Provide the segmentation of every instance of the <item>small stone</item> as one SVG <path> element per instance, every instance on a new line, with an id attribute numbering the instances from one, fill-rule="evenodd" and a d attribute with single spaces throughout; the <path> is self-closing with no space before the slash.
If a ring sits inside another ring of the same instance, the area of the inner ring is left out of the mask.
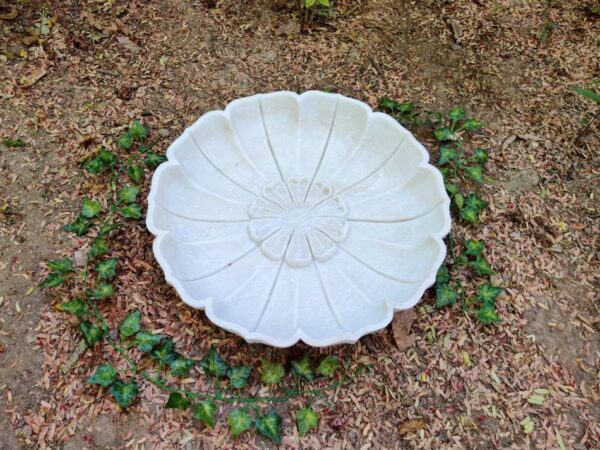
<path id="1" fill-rule="evenodd" d="M 158 130 L 158 134 L 162 137 L 165 137 L 163 138 L 169 137 L 170 133 L 170 131 L 169 130 L 165 128 L 162 128 Z"/>

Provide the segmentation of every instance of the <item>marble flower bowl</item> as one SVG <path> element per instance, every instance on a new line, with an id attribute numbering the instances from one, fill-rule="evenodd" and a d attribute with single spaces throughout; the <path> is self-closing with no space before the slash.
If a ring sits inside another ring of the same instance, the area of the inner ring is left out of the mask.
<path id="1" fill-rule="evenodd" d="M 190 307 L 203 309 L 211 321 L 249 341 L 287 348 L 300 340 L 315 347 L 354 342 L 365 334 L 381 329 L 391 322 L 394 311 L 413 307 L 433 282 L 446 250 L 441 238 L 450 231 L 449 201 L 440 172 L 428 163 L 428 153 L 407 130 L 386 114 L 374 112 L 364 103 L 339 95 L 313 91 L 304 93 L 278 92 L 234 100 L 225 110 L 208 112 L 189 128 L 168 148 L 168 162 L 161 165 L 153 177 L 146 226 L 156 237 L 152 248 L 167 280 Z"/>

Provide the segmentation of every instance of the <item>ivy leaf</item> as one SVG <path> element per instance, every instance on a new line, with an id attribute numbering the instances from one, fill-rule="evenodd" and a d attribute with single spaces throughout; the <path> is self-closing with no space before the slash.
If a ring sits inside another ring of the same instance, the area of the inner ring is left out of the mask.
<path id="1" fill-rule="evenodd" d="M 130 126 L 129 128 L 129 132 L 132 136 L 134 139 L 138 140 L 143 141 L 147 138 L 148 134 L 147 130 L 138 120 L 134 120 Z"/>
<path id="2" fill-rule="evenodd" d="M 64 278 L 61 274 L 54 272 L 52 272 L 37 286 L 42 289 L 55 287 L 60 285 L 64 282 Z"/>
<path id="3" fill-rule="evenodd" d="M 107 280 L 113 278 L 116 274 L 116 267 L 119 261 L 115 258 L 111 258 L 102 261 L 96 264 L 95 269 L 98 276 L 102 279 Z"/>
<path id="4" fill-rule="evenodd" d="M 434 136 L 437 141 L 441 142 L 450 140 L 454 140 L 454 136 L 452 132 L 449 128 L 445 127 L 443 128 L 439 128 L 433 131 L 434 135 Z"/>
<path id="5" fill-rule="evenodd" d="M 484 303 L 478 311 L 477 313 L 477 317 L 480 323 L 484 325 L 488 325 L 492 324 L 499 323 L 501 320 L 497 312 L 494 304 Z"/>
<path id="6" fill-rule="evenodd" d="M 200 365 L 207 374 L 220 378 L 225 377 L 227 372 L 227 365 L 225 361 L 220 357 L 215 348 L 211 346 L 209 353 L 205 358 L 200 361 Z"/>
<path id="7" fill-rule="evenodd" d="M 99 366 L 96 370 L 94 374 L 87 379 L 87 383 L 92 384 L 97 384 L 102 386 L 107 387 L 113 383 L 117 378 L 117 374 L 113 366 L 107 363 L 106 363 Z"/>
<path id="8" fill-rule="evenodd" d="M 459 214 L 462 219 L 467 221 L 475 225 L 478 221 L 479 215 L 479 210 L 476 208 L 472 206 L 467 205 L 467 206 L 462 208 L 459 210 Z"/>
<path id="9" fill-rule="evenodd" d="M 478 295 L 479 300 L 483 303 L 495 304 L 497 297 L 501 295 L 503 291 L 501 287 L 493 286 L 489 283 L 485 283 L 480 286 L 479 290 Z"/>
<path id="10" fill-rule="evenodd" d="M 126 149 L 130 149 L 131 148 L 133 144 L 134 138 L 131 133 L 127 131 L 118 139 L 117 144 L 120 148 Z"/>
<path id="11" fill-rule="evenodd" d="M 85 217 L 80 215 L 71 223 L 64 226 L 63 230 L 67 232 L 74 232 L 78 236 L 83 236 L 88 232 L 89 228 L 89 220 Z"/>
<path id="12" fill-rule="evenodd" d="M 436 297 L 435 306 L 438 308 L 442 308 L 446 306 L 455 304 L 458 298 L 458 293 L 450 288 L 449 284 L 441 284 L 436 286 Z"/>
<path id="13" fill-rule="evenodd" d="M 282 379 L 285 374 L 284 366 L 280 363 L 276 363 L 263 359 L 262 362 L 262 366 L 261 381 L 267 385 L 276 384 Z"/>
<path id="14" fill-rule="evenodd" d="M 123 217 L 136 220 L 141 218 L 142 217 L 141 206 L 136 203 L 132 203 L 120 208 L 119 212 Z"/>
<path id="15" fill-rule="evenodd" d="M 317 368 L 317 374 L 327 377 L 331 377 L 333 374 L 340 366 L 337 356 L 332 355 L 328 355 L 322 359 L 320 363 Z"/>
<path id="16" fill-rule="evenodd" d="M 158 346 L 153 349 L 151 353 L 151 357 L 161 363 L 170 365 L 171 362 L 177 358 L 178 354 L 174 349 L 174 345 L 172 339 L 167 339 Z"/>
<path id="17" fill-rule="evenodd" d="M 319 414 L 311 409 L 303 407 L 299 409 L 296 413 L 296 419 L 298 431 L 300 436 L 305 436 L 309 430 L 318 428 Z"/>
<path id="18" fill-rule="evenodd" d="M 122 322 L 119 327 L 119 331 L 122 338 L 126 338 L 132 336 L 140 331 L 140 323 L 141 315 L 140 311 L 136 310 L 129 314 Z"/>
<path id="19" fill-rule="evenodd" d="M 69 272 L 74 272 L 73 264 L 72 260 L 66 257 L 65 258 L 50 260 L 47 263 L 50 269 L 54 272 L 61 274 L 65 274 Z"/>
<path id="20" fill-rule="evenodd" d="M 259 433 L 268 438 L 277 444 L 281 443 L 282 422 L 281 418 L 274 410 L 265 415 L 261 415 L 257 418 L 255 423 L 256 429 Z"/>
<path id="21" fill-rule="evenodd" d="M 445 183 L 445 188 L 448 193 L 452 196 L 458 193 L 458 188 L 455 184 L 451 184 Z"/>
<path id="22" fill-rule="evenodd" d="M 161 164 L 167 160 L 166 156 L 156 152 L 148 152 L 146 158 L 146 164 L 150 167 L 154 168 Z"/>
<path id="23" fill-rule="evenodd" d="M 100 157 L 96 156 L 95 157 L 89 158 L 83 163 L 83 168 L 88 172 L 93 174 L 97 174 L 102 172 L 108 167 Z"/>
<path id="24" fill-rule="evenodd" d="M 493 271 L 491 266 L 484 256 L 477 256 L 475 260 L 470 263 L 471 266 L 479 276 L 489 275 L 493 275 Z"/>
<path id="25" fill-rule="evenodd" d="M 143 172 L 143 168 L 140 166 L 132 166 L 128 167 L 128 174 L 131 179 L 136 183 L 139 183 L 141 180 Z"/>
<path id="26" fill-rule="evenodd" d="M 140 188 L 135 186 L 126 185 L 119 190 L 118 196 L 119 200 L 125 203 L 134 203 L 138 195 Z"/>
<path id="27" fill-rule="evenodd" d="M 460 106 L 455 106 L 455 107 L 451 109 L 448 113 L 448 117 L 453 121 L 455 122 L 463 119 L 466 117 L 466 113 L 464 109 Z"/>
<path id="28" fill-rule="evenodd" d="M 194 419 L 196 419 L 211 427 L 215 427 L 215 418 L 217 411 L 217 406 L 214 401 L 210 400 L 205 400 L 194 405 L 193 412 L 192 414 Z"/>
<path id="29" fill-rule="evenodd" d="M 314 372 L 311 366 L 310 358 L 308 354 L 306 354 L 298 361 L 292 361 L 291 366 L 291 371 L 297 378 L 303 379 L 307 381 L 312 381 L 314 378 Z"/>
<path id="30" fill-rule="evenodd" d="M 93 259 L 98 257 L 104 254 L 108 251 L 108 246 L 104 240 L 102 239 L 96 239 L 93 243 L 89 250 L 88 255 L 89 259 Z"/>
<path id="31" fill-rule="evenodd" d="M 330 7 L 330 0 L 318 0 L 319 4 L 326 7 Z"/>
<path id="32" fill-rule="evenodd" d="M 175 376 L 182 377 L 187 375 L 192 367 L 197 364 L 198 361 L 186 358 L 182 356 L 178 356 L 170 363 L 171 373 Z"/>
<path id="33" fill-rule="evenodd" d="M 57 310 L 70 313 L 78 317 L 80 317 L 88 311 L 88 307 L 86 303 L 80 297 L 76 297 L 68 301 L 57 305 Z"/>
<path id="34" fill-rule="evenodd" d="M 484 180 L 483 175 L 483 170 L 482 166 L 478 165 L 474 165 L 476 166 L 465 167 L 464 170 L 465 172 L 470 178 L 478 183 L 483 184 Z"/>
<path id="35" fill-rule="evenodd" d="M 3 138 L 2 141 L 4 145 L 10 148 L 13 148 L 22 147 L 26 144 L 20 139 Z"/>
<path id="36" fill-rule="evenodd" d="M 137 396 L 139 391 L 138 385 L 135 381 L 125 382 L 118 380 L 117 379 L 110 387 L 108 392 L 114 397 L 120 407 L 124 409 L 131 405 Z"/>
<path id="37" fill-rule="evenodd" d="M 252 425 L 252 420 L 246 408 L 242 409 L 235 409 L 230 411 L 227 416 L 227 420 L 230 430 L 231 434 L 234 439 L 238 437 L 242 433 L 250 429 Z"/>
<path id="38" fill-rule="evenodd" d="M 110 166 L 115 164 L 117 160 L 117 155 L 103 148 L 101 148 L 98 153 L 98 157 L 106 166 Z"/>
<path id="39" fill-rule="evenodd" d="M 436 275 L 436 283 L 443 284 L 447 284 L 450 280 L 450 276 L 448 267 L 446 265 L 442 265 L 438 270 L 437 274 Z"/>
<path id="40" fill-rule="evenodd" d="M 477 257 L 482 255 L 482 253 L 485 248 L 485 243 L 477 240 L 470 239 L 465 242 L 465 247 L 466 249 L 464 253 L 465 255 Z"/>
<path id="41" fill-rule="evenodd" d="M 81 215 L 87 218 L 92 218 L 96 216 L 101 211 L 102 207 L 100 202 L 92 200 L 85 198 L 83 200 L 83 204 L 81 212 Z"/>
<path id="42" fill-rule="evenodd" d="M 93 292 L 93 298 L 97 300 L 103 300 L 112 297 L 114 294 L 114 289 L 112 284 L 104 283 L 100 283 Z"/>
<path id="43" fill-rule="evenodd" d="M 167 401 L 164 407 L 168 409 L 173 409 L 186 410 L 190 407 L 191 403 L 186 397 L 181 394 L 177 392 L 171 392 Z"/>
<path id="44" fill-rule="evenodd" d="M 471 207 L 475 208 L 478 212 L 482 210 L 487 207 L 489 203 L 486 201 L 480 198 L 477 194 L 471 193 L 469 193 L 466 200 L 467 207 Z"/>
<path id="45" fill-rule="evenodd" d="M 135 337 L 135 342 L 139 351 L 146 353 L 151 351 L 155 346 L 163 340 L 165 336 L 158 334 L 153 334 L 147 331 L 139 331 Z"/>
<path id="46" fill-rule="evenodd" d="M 444 180 L 448 180 L 448 179 L 452 174 L 452 172 L 450 168 L 448 167 L 438 167 L 438 169 L 442 175 L 444 179 Z"/>
<path id="47" fill-rule="evenodd" d="M 482 128 L 483 126 L 482 122 L 479 121 L 474 119 L 468 119 L 468 120 L 464 122 L 461 126 L 461 130 L 462 129 L 469 131 L 476 131 Z"/>
<path id="48" fill-rule="evenodd" d="M 459 209 L 463 208 L 464 204 L 464 198 L 461 193 L 456 193 L 453 198 L 454 202 Z"/>
<path id="49" fill-rule="evenodd" d="M 484 165 L 488 160 L 488 154 L 485 150 L 480 148 L 476 148 L 474 151 L 473 157 L 474 161 L 480 164 Z"/>
<path id="50" fill-rule="evenodd" d="M 108 224 L 101 226 L 99 230 L 98 237 L 102 237 L 106 235 L 112 231 L 113 230 L 119 227 L 119 224 Z"/>
<path id="51" fill-rule="evenodd" d="M 238 366 L 230 368 L 227 372 L 227 376 L 231 382 L 232 386 L 238 389 L 245 387 L 248 383 L 248 379 L 250 375 L 251 371 L 251 367 L 245 366 Z"/>
<path id="52" fill-rule="evenodd" d="M 316 0 L 305 0 L 305 7 L 308 9 L 312 7 L 316 4 Z"/>
<path id="53" fill-rule="evenodd" d="M 448 163 L 457 159 L 458 155 L 455 149 L 453 148 L 442 146 L 439 151 L 439 157 L 437 165 L 442 166 Z"/>
<path id="54" fill-rule="evenodd" d="M 86 341 L 89 346 L 93 346 L 95 343 L 99 342 L 104 334 L 104 331 L 99 327 L 87 320 L 80 323 L 79 327 L 83 334 Z"/>

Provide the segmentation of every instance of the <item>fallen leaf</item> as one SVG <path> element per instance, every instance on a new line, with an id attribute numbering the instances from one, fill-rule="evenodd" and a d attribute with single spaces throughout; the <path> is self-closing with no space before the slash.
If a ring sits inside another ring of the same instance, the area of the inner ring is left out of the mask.
<path id="1" fill-rule="evenodd" d="M 47 74 L 47 69 L 43 66 L 33 71 L 30 76 L 26 78 L 21 82 L 20 87 L 23 89 L 27 89 L 32 86 L 40 80 Z"/>
<path id="2" fill-rule="evenodd" d="M 400 435 L 408 434 L 420 430 L 425 429 L 426 423 L 421 419 L 417 419 L 415 420 L 410 420 L 405 422 L 400 425 L 398 431 Z"/>
<path id="3" fill-rule="evenodd" d="M 414 345 L 415 339 L 415 335 L 410 334 L 410 329 L 412 324 L 416 317 L 416 313 L 412 309 L 407 310 L 396 313 L 392 322 L 392 331 L 394 339 L 399 350 L 403 351 Z"/>

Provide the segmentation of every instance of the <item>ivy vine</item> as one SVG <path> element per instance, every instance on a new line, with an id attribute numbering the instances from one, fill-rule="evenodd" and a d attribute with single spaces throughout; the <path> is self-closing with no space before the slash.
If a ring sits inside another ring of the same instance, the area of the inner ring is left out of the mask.
<path id="1" fill-rule="evenodd" d="M 128 221 L 136 221 L 142 218 L 142 207 L 137 201 L 143 176 L 167 160 L 162 154 L 150 150 L 155 142 L 148 142 L 148 131 L 139 121 L 134 121 L 117 141 L 117 146 L 130 154 L 125 160 L 103 147 L 83 162 L 82 169 L 94 176 L 105 176 L 109 194 L 105 199 L 83 198 L 79 215 L 63 229 L 80 237 L 92 235 L 82 266 L 78 268 L 72 259 L 68 257 L 47 261 L 48 274 L 40 284 L 40 288 L 56 288 L 62 286 L 69 292 L 68 300 L 57 305 L 56 309 L 79 318 L 78 326 L 86 346 L 90 348 L 105 340 L 126 363 L 127 370 L 118 370 L 119 362 L 102 362 L 87 379 L 87 383 L 106 390 L 123 410 L 129 407 L 138 399 L 142 379 L 153 384 L 169 394 L 164 408 L 179 410 L 191 410 L 192 417 L 208 427 L 214 427 L 221 403 L 243 405 L 229 411 L 226 417 L 233 438 L 252 428 L 260 434 L 277 443 L 281 442 L 282 420 L 276 411 L 260 409 L 257 405 L 283 402 L 299 397 L 304 399 L 304 405 L 295 412 L 299 434 L 303 435 L 318 427 L 319 413 L 311 408 L 313 398 L 324 398 L 326 390 L 336 389 L 350 382 L 336 356 L 326 356 L 314 367 L 309 355 L 291 363 L 291 374 L 296 380 L 296 387 L 290 388 L 283 381 L 286 371 L 282 363 L 263 359 L 260 369 L 260 380 L 277 394 L 265 397 L 247 396 L 243 394 L 253 370 L 251 366 L 230 366 L 213 346 L 202 360 L 188 358 L 178 352 L 171 338 L 142 327 L 141 311 L 136 310 L 128 314 L 113 332 L 98 306 L 100 302 L 110 301 L 116 294 L 113 282 L 119 271 L 120 260 L 110 254 L 110 240 L 126 227 Z M 199 366 L 205 375 L 214 380 L 214 392 L 198 392 L 187 389 L 169 379 L 187 377 L 192 369 Z M 303 382 L 319 382 L 320 387 L 312 388 L 299 386 Z"/>

